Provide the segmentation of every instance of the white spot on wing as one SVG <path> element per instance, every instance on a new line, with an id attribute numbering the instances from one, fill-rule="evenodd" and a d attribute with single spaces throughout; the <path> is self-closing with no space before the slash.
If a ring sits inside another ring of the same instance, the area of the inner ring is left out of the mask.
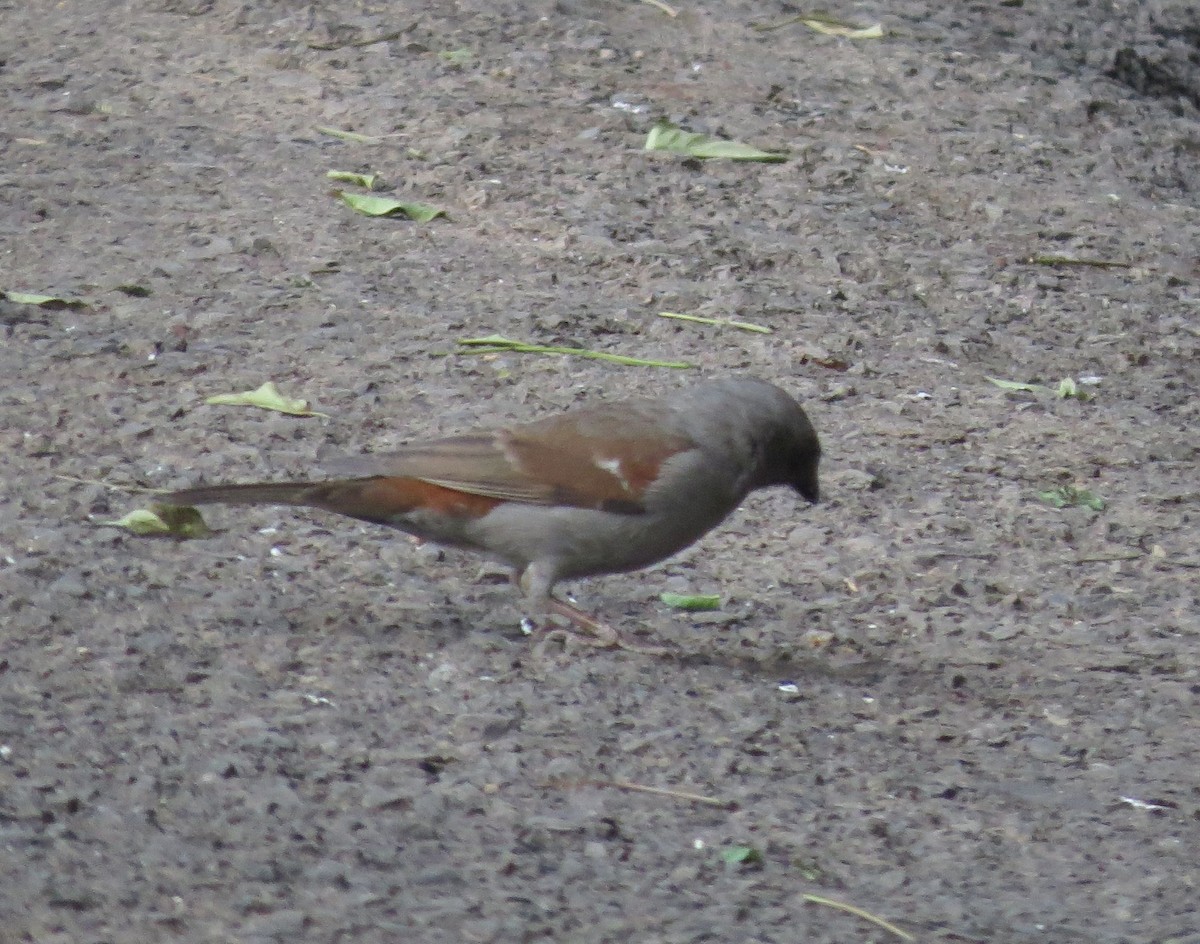
<path id="1" fill-rule="evenodd" d="M 631 491 L 631 486 L 624 473 L 621 466 L 621 460 L 613 458 L 598 457 L 594 457 L 594 462 L 597 467 L 610 474 L 619 480 L 625 491 Z"/>

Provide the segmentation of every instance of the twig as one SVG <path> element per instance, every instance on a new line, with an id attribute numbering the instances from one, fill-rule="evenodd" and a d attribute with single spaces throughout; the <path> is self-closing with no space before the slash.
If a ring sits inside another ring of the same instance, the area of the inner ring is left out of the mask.
<path id="1" fill-rule="evenodd" d="M 102 480 L 86 479 L 57 473 L 54 477 L 61 480 L 78 484 L 99 486 L 108 489 L 133 494 L 161 495 L 170 493 L 170 489 L 144 487 L 131 485 L 122 485 Z"/>
<path id="2" fill-rule="evenodd" d="M 1115 562 L 1141 559 L 1145 554 L 1138 552 L 1129 552 L 1127 553 L 1104 555 L 1083 556 L 1076 558 L 1076 563 L 1082 564 L 1087 563 Z"/>
<path id="3" fill-rule="evenodd" d="M 640 792 L 723 808 L 729 808 L 732 804 L 727 801 L 694 793 L 666 788 L 660 788 L 623 780 L 586 779 L 579 781 L 557 781 L 550 785 L 562 788 L 588 785 L 598 787 L 607 787 L 634 792 Z"/>
<path id="4" fill-rule="evenodd" d="M 763 334 L 769 334 L 773 333 L 771 328 L 751 323 L 722 318 L 715 318 L 672 312 L 658 312 L 659 317 L 721 327 L 728 327 Z"/>
<path id="5" fill-rule="evenodd" d="M 678 11 L 661 0 L 640 0 L 646 4 L 655 7 L 673 19 L 678 16 Z"/>
<path id="6" fill-rule="evenodd" d="M 1127 269 L 1134 268 L 1135 264 L 1131 263 L 1090 258 L 1076 258 L 1054 255 L 1033 255 L 1024 260 L 1028 264 L 1052 266 L 1071 266 L 1105 268 L 1116 268 Z"/>
<path id="7" fill-rule="evenodd" d="M 461 339 L 456 343 L 460 346 L 472 349 L 458 352 L 465 354 L 487 354 L 509 352 L 574 356 L 611 362 L 629 366 L 642 366 L 678 369 L 691 369 L 694 365 L 684 362 L 650 360 L 577 348 L 532 344 L 512 340 L 496 335 L 481 338 Z"/>
<path id="8" fill-rule="evenodd" d="M 831 35 L 840 35 L 852 38 L 882 38 L 882 31 L 878 23 L 873 27 L 862 27 L 840 20 L 821 12 L 812 12 L 799 14 L 774 23 L 751 23 L 751 28 L 760 32 L 767 32 L 783 28 L 800 22 L 816 31 Z M 856 36 L 850 34 L 861 34 Z"/>
<path id="9" fill-rule="evenodd" d="M 803 901 L 823 905 L 847 912 L 868 921 L 906 941 L 915 941 L 914 936 L 896 926 L 888 921 L 854 905 L 821 896 L 810 894 L 803 894 Z"/>
<path id="10" fill-rule="evenodd" d="M 323 42 L 311 41 L 307 44 L 308 48 L 319 51 L 331 51 L 343 48 L 360 48 L 393 41 L 402 38 L 408 30 L 398 30 L 375 37 L 352 40 Z"/>

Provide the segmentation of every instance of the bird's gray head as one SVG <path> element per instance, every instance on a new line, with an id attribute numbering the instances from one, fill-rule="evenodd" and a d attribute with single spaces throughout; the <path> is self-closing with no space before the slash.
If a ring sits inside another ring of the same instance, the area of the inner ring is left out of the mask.
<path id="1" fill-rule="evenodd" d="M 755 378 L 737 377 L 710 382 L 691 389 L 690 394 L 693 407 L 711 404 L 707 412 L 711 416 L 720 416 L 730 439 L 749 445 L 754 457 L 754 470 L 749 485 L 750 489 L 781 485 L 790 486 L 810 502 L 818 502 L 820 495 L 818 472 L 821 450 L 818 436 L 804 410 L 796 400 L 777 386 Z"/>
<path id="2" fill-rule="evenodd" d="M 820 497 L 818 470 L 821 454 L 821 448 L 818 436 L 803 408 L 789 395 L 778 388 L 771 387 L 773 409 L 764 415 L 770 417 L 762 449 L 763 477 L 768 485 L 789 485 L 810 502 L 817 503 Z"/>

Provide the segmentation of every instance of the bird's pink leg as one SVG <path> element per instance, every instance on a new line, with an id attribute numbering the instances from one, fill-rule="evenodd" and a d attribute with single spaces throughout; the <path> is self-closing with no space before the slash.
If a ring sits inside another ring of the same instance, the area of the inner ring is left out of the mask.
<path id="1" fill-rule="evenodd" d="M 661 656 L 671 654 L 675 651 L 671 647 L 642 644 L 628 639 L 612 626 L 569 604 L 551 596 L 547 606 L 549 611 L 563 617 L 585 632 L 581 634 L 559 629 L 558 632 L 583 644 L 600 648 L 617 648 L 646 655 Z"/>
<path id="2" fill-rule="evenodd" d="M 583 632 L 575 632 L 562 627 L 539 625 L 534 629 L 534 634 L 541 637 L 535 645 L 535 650 L 540 656 L 551 642 L 570 640 L 595 648 L 617 648 L 646 655 L 660 656 L 673 654 L 674 650 L 670 647 L 645 645 L 629 640 L 615 628 L 578 608 L 549 594 L 547 581 L 541 580 L 536 565 L 529 565 L 516 581 L 521 590 L 540 612 L 559 615 Z"/>

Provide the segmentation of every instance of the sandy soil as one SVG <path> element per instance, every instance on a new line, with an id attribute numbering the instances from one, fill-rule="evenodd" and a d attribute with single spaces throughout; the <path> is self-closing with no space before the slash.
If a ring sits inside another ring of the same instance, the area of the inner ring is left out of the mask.
<path id="1" fill-rule="evenodd" d="M 853 903 L 925 942 L 1200 942 L 1200 785 L 1196 764 L 1200 639 L 1198 416 L 1200 126 L 1186 69 L 1200 32 L 1189 3 L 852 3 L 839 14 L 889 31 L 879 42 L 825 38 L 799 25 L 755 31 L 796 11 L 788 3 L 681 3 L 678 18 L 633 1 L 300 4 L 267 1 L 0 2 L 0 289 L 86 299 L 82 310 L 0 303 L 0 939 L 24 942 L 895 941 L 894 933 L 804 895 Z M 491 568 L 362 525 L 275 509 L 208 513 L 220 533 L 204 541 L 152 540 L 97 526 L 146 502 L 117 488 L 308 474 L 324 458 L 734 371 L 778 381 L 806 402 L 825 442 L 824 504 L 809 510 L 787 494 L 761 494 L 700 545 L 656 569 L 572 587 L 581 604 L 683 651 L 679 660 L 587 651 L 536 660 L 518 629 L 519 603 Z M 699 163 L 640 149 L 658 118 L 791 153 L 787 164 Z M 443 206 L 450 218 L 424 225 L 358 216 L 331 198 L 327 170 L 378 172 L 396 197 Z M 695 364 L 688 372 L 519 355 L 459 356 L 456 340 L 489 334 Z M 270 381 L 329 415 L 311 419 L 203 405 L 203 397 Z M 664 589 L 722 593 L 718 614 L 673 614 L 657 598 Z M 661 310 L 739 318 L 772 327 L 768 336 L 662 320 Z M 1038 494 L 1066 486 L 1103 498 L 1104 508 L 1052 507 Z M 619 789 L 624 782 L 702 795 L 718 804 Z M 1046 385 L 1034 393 L 999 389 L 988 377 Z M 1038 256 L 1099 260 L 1123 267 L 1046 264 Z M 1063 378 L 1078 380 L 1089 400 L 1054 395 Z M 322 126 L 378 137 L 361 143 L 319 133 Z M 759 861 L 725 861 L 741 845 Z"/>

